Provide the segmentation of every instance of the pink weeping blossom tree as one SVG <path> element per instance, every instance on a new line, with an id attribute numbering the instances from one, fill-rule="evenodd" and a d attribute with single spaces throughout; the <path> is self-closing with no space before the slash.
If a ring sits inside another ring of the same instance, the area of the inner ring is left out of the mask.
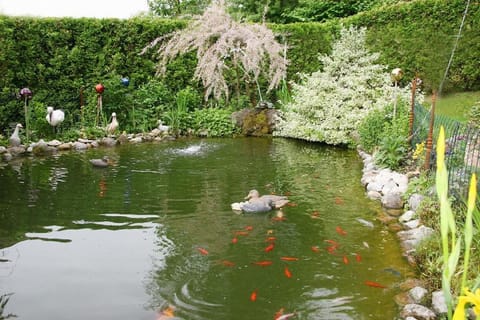
<path id="1" fill-rule="evenodd" d="M 233 83 L 236 92 L 239 96 L 243 81 L 248 91 L 248 83 L 255 82 L 261 102 L 263 98 L 259 83 L 260 76 L 267 80 L 268 84 L 267 92 L 278 87 L 281 81 L 285 79 L 288 62 L 286 58 L 286 47 L 277 41 L 273 32 L 264 24 L 251 24 L 235 22 L 226 11 L 224 0 L 219 0 L 206 9 L 203 15 L 191 21 L 185 29 L 179 30 L 169 35 L 157 38 L 144 48 L 143 52 L 159 45 L 157 52 L 159 59 L 157 66 L 157 76 L 165 73 L 168 63 L 181 54 L 196 50 L 197 64 L 194 75 L 195 79 L 200 80 L 205 89 L 204 97 L 207 101 L 211 95 L 216 101 L 224 97 L 228 100 L 230 95 L 229 76 L 233 75 Z"/>

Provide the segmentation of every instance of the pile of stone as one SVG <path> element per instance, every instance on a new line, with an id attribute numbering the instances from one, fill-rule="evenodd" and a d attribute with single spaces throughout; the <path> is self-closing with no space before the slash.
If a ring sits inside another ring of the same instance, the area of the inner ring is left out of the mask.
<path id="1" fill-rule="evenodd" d="M 45 141 L 42 139 L 27 146 L 22 145 L 11 147 L 6 147 L 0 146 L 0 160 L 7 161 L 7 162 L 15 158 L 23 155 L 46 156 L 62 151 L 81 151 L 93 148 L 104 147 L 112 147 L 118 144 L 150 142 L 156 142 L 173 140 L 175 138 L 167 133 L 157 128 L 147 133 L 131 134 L 121 134 L 117 136 L 111 136 L 98 139 L 78 139 L 77 141 L 63 142 L 57 140 Z"/>
<path id="2" fill-rule="evenodd" d="M 424 198 L 421 194 L 413 194 L 406 200 L 405 196 L 410 175 L 397 173 L 388 169 L 379 168 L 374 161 L 374 157 L 359 149 L 359 154 L 364 164 L 363 174 L 361 182 L 365 187 L 367 196 L 372 199 L 381 201 L 386 216 L 378 218 L 389 226 L 391 230 L 397 232 L 406 259 L 412 266 L 416 264 L 413 254 L 419 244 L 433 234 L 434 230 L 423 225 L 416 212 Z M 407 320 L 431 320 L 446 317 L 447 309 L 443 293 L 440 291 L 429 293 L 420 279 L 409 279 L 400 285 L 403 292 L 396 296 L 395 300 L 401 308 L 400 317 Z"/>

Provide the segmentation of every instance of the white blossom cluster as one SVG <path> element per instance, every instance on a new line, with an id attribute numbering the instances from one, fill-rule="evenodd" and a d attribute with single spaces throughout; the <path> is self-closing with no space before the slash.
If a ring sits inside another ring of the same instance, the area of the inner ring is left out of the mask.
<path id="1" fill-rule="evenodd" d="M 369 53 L 366 47 L 366 28 L 342 28 L 340 37 L 334 44 L 330 56 L 319 56 L 324 69 L 304 77 L 302 84 L 293 84 L 293 101 L 286 105 L 277 124 L 275 135 L 279 136 L 296 138 L 336 145 L 343 144 L 350 145 L 354 142 L 353 137 L 360 122 L 371 110 L 384 107 L 393 103 L 394 97 L 408 101 L 410 94 L 408 89 L 396 89 L 400 91 L 395 96 L 390 73 L 386 71 L 386 67 L 375 63 L 380 54 Z"/>

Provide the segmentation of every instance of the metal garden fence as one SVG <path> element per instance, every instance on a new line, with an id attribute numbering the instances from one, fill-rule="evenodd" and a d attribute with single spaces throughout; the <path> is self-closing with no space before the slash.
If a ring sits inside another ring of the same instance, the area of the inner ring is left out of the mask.
<path id="1" fill-rule="evenodd" d="M 474 172 L 478 173 L 480 170 L 480 130 L 469 125 L 442 115 L 435 115 L 432 124 L 432 112 L 416 102 L 413 108 L 412 148 L 415 148 L 417 144 L 425 142 L 428 148 L 430 130 L 431 132 L 431 153 L 427 152 L 425 162 L 428 170 L 435 169 L 436 160 L 435 147 L 441 125 L 445 128 L 446 146 L 446 151 L 445 160 L 449 174 L 449 185 L 450 193 L 456 197 L 462 198 L 467 196 L 470 177 Z"/>

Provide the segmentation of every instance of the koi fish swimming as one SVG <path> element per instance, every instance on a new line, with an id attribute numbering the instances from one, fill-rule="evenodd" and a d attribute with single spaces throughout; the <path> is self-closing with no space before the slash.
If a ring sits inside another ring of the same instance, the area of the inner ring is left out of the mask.
<path id="1" fill-rule="evenodd" d="M 230 241 L 234 244 L 236 244 L 238 242 L 238 238 L 236 237 L 232 238 L 232 241 Z"/>
<path id="2" fill-rule="evenodd" d="M 273 264 L 273 262 L 269 260 L 265 260 L 263 261 L 253 262 L 253 264 L 264 267 L 267 266 L 269 266 Z"/>
<path id="3" fill-rule="evenodd" d="M 255 302 L 257 298 L 257 290 L 255 290 L 251 293 L 250 298 L 250 300 L 253 302 Z"/>
<path id="4" fill-rule="evenodd" d="M 231 261 L 227 260 L 224 260 L 221 262 L 224 266 L 231 267 L 235 266 L 235 263 Z"/>
<path id="5" fill-rule="evenodd" d="M 287 278 L 291 278 L 292 276 L 292 274 L 288 268 L 288 267 L 285 266 L 284 271 L 284 273 Z"/>
<path id="6" fill-rule="evenodd" d="M 347 232 L 344 230 L 339 226 L 336 227 L 336 232 L 340 235 L 344 236 L 347 235 Z"/>
<path id="7" fill-rule="evenodd" d="M 196 249 L 203 255 L 208 255 L 209 253 L 206 249 L 199 247 Z"/>
<path id="8" fill-rule="evenodd" d="M 275 243 L 269 243 L 271 244 L 267 246 L 264 250 L 265 252 L 269 252 L 273 250 L 275 245 L 273 244 Z"/>
<path id="9" fill-rule="evenodd" d="M 387 287 L 377 282 L 373 281 L 366 280 L 365 283 L 368 286 L 378 288 L 385 288 Z"/>
<path id="10" fill-rule="evenodd" d="M 297 261 L 300 259 L 296 257 L 283 256 L 285 257 L 281 257 L 280 259 L 284 261 Z"/>

